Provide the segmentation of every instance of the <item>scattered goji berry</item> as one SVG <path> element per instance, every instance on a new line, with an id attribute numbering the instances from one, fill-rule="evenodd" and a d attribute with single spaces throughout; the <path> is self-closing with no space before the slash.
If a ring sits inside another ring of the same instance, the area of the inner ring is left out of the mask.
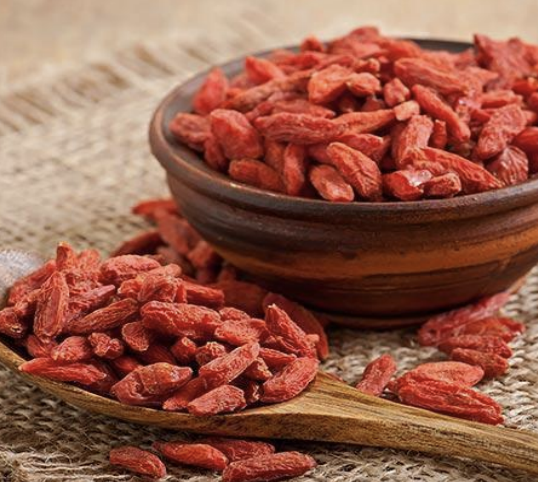
<path id="1" fill-rule="evenodd" d="M 233 462 L 224 470 L 222 480 L 224 482 L 255 482 L 279 480 L 285 478 L 297 477 L 306 473 L 312 469 L 317 465 L 314 459 L 307 455 L 296 452 L 281 452 L 273 454 L 260 456 L 244 460 Z"/>
<path id="2" fill-rule="evenodd" d="M 166 458 L 178 463 L 222 472 L 228 465 L 228 459 L 220 450 L 210 445 L 202 443 L 166 442 L 154 442 L 153 448 L 162 454 Z"/>
<path id="3" fill-rule="evenodd" d="M 162 478 L 166 477 L 166 468 L 162 461 L 155 455 L 147 451 L 131 446 L 116 447 L 110 451 L 109 458 L 110 463 L 127 469 L 135 473 L 155 478 Z"/>
<path id="4" fill-rule="evenodd" d="M 239 439 L 211 437 L 209 438 L 204 438 L 198 442 L 209 445 L 224 453 L 227 458 L 231 462 L 269 455 L 275 452 L 275 447 L 270 443 Z"/>
<path id="5" fill-rule="evenodd" d="M 391 355 L 386 354 L 374 360 L 367 365 L 360 381 L 356 386 L 357 389 L 363 393 L 375 396 L 380 396 L 397 370 L 396 363 Z"/>
<path id="6" fill-rule="evenodd" d="M 457 348 L 471 349 L 486 353 L 493 353 L 505 358 L 510 358 L 512 355 L 512 351 L 502 337 L 491 335 L 461 335 L 448 338 L 438 345 L 438 349 L 448 354 Z"/>
<path id="7" fill-rule="evenodd" d="M 452 360 L 463 362 L 472 365 L 480 366 L 484 371 L 485 376 L 489 378 L 499 377 L 507 372 L 509 367 L 508 362 L 505 358 L 495 353 L 489 352 L 479 351 L 475 349 L 457 347 L 449 354 Z"/>

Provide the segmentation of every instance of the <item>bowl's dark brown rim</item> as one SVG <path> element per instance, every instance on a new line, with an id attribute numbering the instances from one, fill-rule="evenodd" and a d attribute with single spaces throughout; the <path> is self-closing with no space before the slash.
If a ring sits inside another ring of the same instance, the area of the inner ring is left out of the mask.
<path id="1" fill-rule="evenodd" d="M 162 100 L 151 119 L 149 137 L 152 152 L 167 172 L 182 180 L 195 190 L 227 204 L 260 212 L 271 213 L 297 219 L 327 221 L 331 219 L 338 221 L 375 216 L 377 218 L 408 223 L 414 220 L 421 222 L 437 220 L 459 219 L 479 217 L 494 213 L 515 209 L 538 201 L 538 179 L 530 180 L 517 185 L 476 194 L 461 196 L 449 199 L 402 202 L 369 202 L 335 203 L 322 200 L 301 198 L 270 192 L 233 181 L 228 177 L 209 168 L 199 155 L 190 149 L 170 139 L 165 122 L 165 114 L 176 99 L 184 96 L 183 92 L 189 86 L 207 75 L 209 68 L 184 82 L 173 90 Z M 469 43 L 432 39 L 413 39 L 427 48 L 450 48 L 460 50 L 471 47 Z M 224 67 L 241 62 L 244 56 L 220 65 Z M 252 54 L 258 56 L 267 55 L 270 51 L 265 51 Z"/>

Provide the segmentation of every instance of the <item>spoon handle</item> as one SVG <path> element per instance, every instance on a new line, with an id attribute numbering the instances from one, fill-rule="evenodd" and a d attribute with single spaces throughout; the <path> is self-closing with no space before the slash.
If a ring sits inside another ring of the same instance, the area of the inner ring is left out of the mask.
<path id="1" fill-rule="evenodd" d="M 462 457 L 499 464 L 506 467 L 525 470 L 538 475 L 538 435 L 527 431 L 504 428 L 466 421 L 364 395 L 356 390 L 341 383 L 334 381 L 323 375 L 319 375 L 316 390 L 304 397 L 294 417 L 288 421 L 293 421 L 295 437 L 313 440 L 319 440 L 417 451 L 436 455 Z M 285 431 L 285 423 L 279 429 Z"/>

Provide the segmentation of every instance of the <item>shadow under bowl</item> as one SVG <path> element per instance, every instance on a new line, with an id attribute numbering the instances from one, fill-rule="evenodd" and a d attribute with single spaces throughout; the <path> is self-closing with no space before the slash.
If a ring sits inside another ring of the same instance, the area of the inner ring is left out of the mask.
<path id="1" fill-rule="evenodd" d="M 150 125 L 150 141 L 152 152 L 166 171 L 171 192 L 186 218 L 220 255 L 265 286 L 301 302 L 337 322 L 353 326 L 380 328 L 418 323 L 433 313 L 452 308 L 480 297 L 508 289 L 527 273 L 538 261 L 538 182 L 534 180 L 502 189 L 450 199 L 409 202 L 367 203 L 333 203 L 272 193 L 238 183 L 208 167 L 197 153 L 175 141 L 167 126 L 176 113 L 190 111 L 192 98 L 206 76 L 205 72 L 189 80 L 172 91 L 157 108 Z M 459 51 L 468 48 L 470 44 L 431 40 L 418 41 L 423 47 Z M 228 76 L 241 71 L 243 61 L 239 59 L 221 66 Z"/>

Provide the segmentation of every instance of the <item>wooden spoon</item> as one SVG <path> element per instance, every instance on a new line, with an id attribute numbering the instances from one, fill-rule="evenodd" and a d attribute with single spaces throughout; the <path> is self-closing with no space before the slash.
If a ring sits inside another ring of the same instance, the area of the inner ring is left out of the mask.
<path id="1" fill-rule="evenodd" d="M 20 372 L 18 368 L 25 360 L 5 344 L 0 343 L 0 362 L 33 384 L 78 408 L 136 423 L 208 434 L 243 437 L 293 439 L 345 443 L 410 450 L 443 456 L 455 456 L 496 463 L 510 468 L 519 469 L 538 474 L 538 435 L 527 431 L 510 429 L 465 421 L 416 408 L 405 406 L 379 398 L 368 396 L 320 372 L 314 383 L 299 396 L 288 402 L 251 409 L 235 414 L 211 417 L 196 417 L 188 414 L 124 405 L 118 402 L 86 391 L 70 384 L 56 382 Z"/>

